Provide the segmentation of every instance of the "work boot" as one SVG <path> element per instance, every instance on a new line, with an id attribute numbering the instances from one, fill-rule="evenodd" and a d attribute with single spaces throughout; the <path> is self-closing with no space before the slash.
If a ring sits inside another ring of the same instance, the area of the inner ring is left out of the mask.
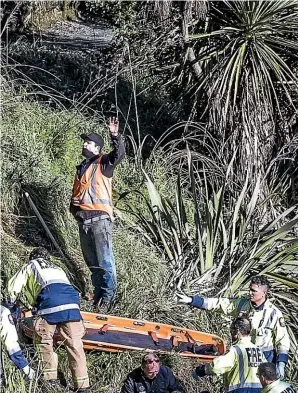
<path id="1" fill-rule="evenodd" d="M 55 389 L 56 392 L 60 392 L 65 389 L 65 387 L 61 385 L 60 380 L 56 379 L 47 380 L 41 379 L 39 382 L 39 386 L 40 384 L 42 388 L 47 389 Z"/>
<path id="2" fill-rule="evenodd" d="M 110 311 L 113 305 L 113 303 L 108 301 L 105 301 L 101 299 L 95 306 L 96 311 L 99 313 L 104 314 L 108 314 Z"/>
<path id="3" fill-rule="evenodd" d="M 90 392 L 90 387 L 85 387 L 87 388 L 72 388 L 71 390 L 76 393 L 86 393 Z"/>
<path id="4" fill-rule="evenodd" d="M 60 387 L 61 385 L 59 380 L 57 379 L 53 379 L 49 380 L 44 380 L 44 384 L 45 383 L 51 386 L 52 387 Z"/>

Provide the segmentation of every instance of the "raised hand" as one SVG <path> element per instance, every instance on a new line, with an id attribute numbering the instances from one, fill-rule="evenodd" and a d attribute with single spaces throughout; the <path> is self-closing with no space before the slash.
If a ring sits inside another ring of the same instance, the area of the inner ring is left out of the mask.
<path id="1" fill-rule="evenodd" d="M 109 120 L 109 126 L 108 124 L 110 135 L 113 136 L 117 136 L 119 133 L 119 127 L 118 118 L 116 117 L 111 117 Z"/>

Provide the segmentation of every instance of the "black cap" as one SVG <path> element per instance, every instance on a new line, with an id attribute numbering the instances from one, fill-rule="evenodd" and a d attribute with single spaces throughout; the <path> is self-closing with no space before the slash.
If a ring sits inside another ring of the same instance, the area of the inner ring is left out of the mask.
<path id="1" fill-rule="evenodd" d="M 89 140 L 94 141 L 98 147 L 99 145 L 102 149 L 104 145 L 104 141 L 102 137 L 98 134 L 94 133 L 89 133 L 91 134 L 81 134 L 80 137 L 84 140 L 88 139 Z"/>

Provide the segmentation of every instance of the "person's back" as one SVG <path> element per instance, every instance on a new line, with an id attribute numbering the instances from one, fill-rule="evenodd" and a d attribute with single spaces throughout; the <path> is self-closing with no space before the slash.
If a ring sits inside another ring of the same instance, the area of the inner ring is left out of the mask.
<path id="1" fill-rule="evenodd" d="M 261 349 L 252 343 L 249 337 L 244 337 L 238 341 L 237 345 L 232 346 L 229 353 L 229 361 L 227 361 L 227 357 L 223 358 L 220 357 L 210 365 L 210 371 L 215 375 L 221 375 L 224 368 L 225 371 L 224 376 L 224 384 L 228 387 L 227 392 L 244 393 L 261 393 L 261 385 L 257 376 L 257 370 L 258 366 L 264 360 Z"/>
<path id="2" fill-rule="evenodd" d="M 8 292 L 13 303 L 23 288 L 27 301 L 33 308 L 32 310 L 33 314 L 44 317 L 50 323 L 58 323 L 71 320 L 79 321 L 82 319 L 79 308 L 80 301 L 79 294 L 71 284 L 65 272 L 60 268 L 52 263 L 46 253 L 43 258 L 43 250 L 36 248 L 36 259 L 33 253 L 28 263 L 14 276 L 8 281 Z"/>
<path id="3" fill-rule="evenodd" d="M 231 326 L 231 333 L 234 344 L 231 347 L 227 354 L 221 356 L 213 360 L 210 364 L 198 366 L 194 374 L 194 378 L 202 377 L 206 375 L 223 375 L 226 391 L 236 393 L 261 393 L 262 386 L 257 375 L 257 371 L 258 367 L 265 359 L 260 348 L 251 342 L 250 336 L 251 324 L 248 317 L 238 317 L 233 322 Z"/>
<path id="4" fill-rule="evenodd" d="M 24 294 L 29 304 L 33 306 L 32 313 L 39 317 L 35 319 L 34 328 L 34 343 L 41 357 L 43 378 L 52 386 L 59 385 L 57 365 L 58 367 L 58 357 L 53 348 L 53 339 L 56 328 L 58 329 L 67 353 L 71 372 L 75 390 L 80 393 L 89 391 L 89 380 L 85 354 L 84 352 L 82 338 L 85 333 L 84 326 L 80 312 L 80 302 L 79 293 L 73 287 L 62 269 L 51 263 L 49 253 L 44 248 L 37 248 L 32 251 L 29 258 L 29 263 L 22 268 L 16 275 L 9 280 L 8 287 L 8 292 L 13 303 L 24 288 Z"/>

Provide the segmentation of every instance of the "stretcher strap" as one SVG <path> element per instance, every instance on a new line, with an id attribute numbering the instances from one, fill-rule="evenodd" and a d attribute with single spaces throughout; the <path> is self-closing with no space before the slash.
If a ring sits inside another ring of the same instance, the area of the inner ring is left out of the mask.
<path id="1" fill-rule="evenodd" d="M 148 333 L 153 340 L 156 345 L 160 344 L 159 343 L 158 336 L 157 338 L 156 332 L 152 331 L 149 331 Z"/>
<path id="2" fill-rule="evenodd" d="M 177 348 L 179 343 L 178 338 L 177 336 L 172 336 L 171 339 L 172 343 L 172 347 L 175 348 Z"/>
<path id="3" fill-rule="evenodd" d="M 110 327 L 109 324 L 104 324 L 99 330 L 99 334 L 105 334 L 109 328 Z"/>
<path id="4" fill-rule="evenodd" d="M 187 337 L 188 342 L 192 342 L 196 344 L 196 341 L 188 331 L 185 332 L 186 339 Z"/>

